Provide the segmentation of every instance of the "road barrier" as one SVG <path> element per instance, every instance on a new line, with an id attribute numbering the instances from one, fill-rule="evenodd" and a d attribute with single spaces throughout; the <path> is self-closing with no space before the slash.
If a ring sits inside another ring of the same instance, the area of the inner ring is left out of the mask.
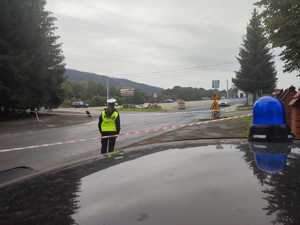
<path id="1" fill-rule="evenodd" d="M 157 133 L 157 134 L 166 132 L 187 127 L 191 127 L 196 126 L 213 123 L 222 121 L 226 121 L 236 119 L 247 117 L 252 115 L 253 114 L 248 114 L 246 115 L 236 116 L 225 118 L 213 120 L 203 121 L 190 123 L 186 124 L 172 125 L 163 126 L 159 128 L 155 129 L 148 129 L 140 131 L 136 131 L 122 132 L 118 135 L 117 136 L 121 137 L 140 135 L 152 133 Z M 86 142 L 94 140 L 100 140 L 101 136 L 99 135 L 100 136 L 90 138 L 86 138 L 73 140 L 69 140 L 60 142 L 45 144 L 37 145 L 22 147 L 4 149 L 0 149 L 0 153 L 11 152 L 15 151 L 28 150 L 44 148 L 68 144 L 74 144 Z"/>

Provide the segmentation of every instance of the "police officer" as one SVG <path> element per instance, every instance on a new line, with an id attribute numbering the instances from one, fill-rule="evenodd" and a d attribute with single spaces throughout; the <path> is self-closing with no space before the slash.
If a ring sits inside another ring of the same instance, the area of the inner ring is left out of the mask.
<path id="1" fill-rule="evenodd" d="M 117 136 L 120 132 L 120 117 L 119 112 L 115 109 L 116 101 L 115 99 L 108 99 L 107 102 L 107 108 L 103 111 L 101 113 L 99 119 L 98 127 L 102 137 L 101 138 L 102 147 L 101 148 L 101 154 L 104 154 L 109 152 L 113 152 Z"/>

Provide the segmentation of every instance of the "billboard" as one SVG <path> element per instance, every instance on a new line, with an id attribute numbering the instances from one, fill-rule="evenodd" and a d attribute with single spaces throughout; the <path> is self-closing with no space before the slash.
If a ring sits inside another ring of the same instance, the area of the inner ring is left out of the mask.
<path id="1" fill-rule="evenodd" d="M 135 89 L 131 88 L 122 88 L 124 89 L 120 89 L 120 95 L 123 97 L 129 97 L 134 96 L 135 92 Z"/>

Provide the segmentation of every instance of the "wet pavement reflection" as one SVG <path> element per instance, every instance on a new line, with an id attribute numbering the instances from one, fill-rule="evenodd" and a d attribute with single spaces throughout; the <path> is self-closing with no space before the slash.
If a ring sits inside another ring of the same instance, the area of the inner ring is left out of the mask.
<path id="1" fill-rule="evenodd" d="M 210 144 L 182 149 L 174 149 L 163 151 L 157 149 L 152 152 L 131 152 L 115 159 L 106 159 L 61 172 L 40 176 L 20 184 L 0 189 L 0 224 L 10 225 L 47 224 L 93 224 L 102 225 L 125 224 L 249 224 L 272 224 L 295 225 L 300 223 L 300 144 L 289 145 L 287 144 L 237 143 L 227 144 Z"/>
<path id="2" fill-rule="evenodd" d="M 250 145 L 250 149 L 252 150 L 252 154 L 245 149 L 241 149 L 245 153 L 244 158 L 255 175 L 263 188 L 262 192 L 266 195 L 262 198 L 267 201 L 267 206 L 263 208 L 263 209 L 267 215 L 274 215 L 275 219 L 270 222 L 273 224 L 293 225 L 300 224 L 300 153 L 299 148 L 293 147 L 289 144 L 267 144 L 255 143 Z"/>

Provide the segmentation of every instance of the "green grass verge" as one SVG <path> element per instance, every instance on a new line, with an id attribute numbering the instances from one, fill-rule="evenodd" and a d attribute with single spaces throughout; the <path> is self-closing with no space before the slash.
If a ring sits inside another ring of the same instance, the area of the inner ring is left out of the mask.
<path id="1" fill-rule="evenodd" d="M 237 111 L 247 111 L 252 110 L 252 106 L 238 106 L 237 109 Z"/>
<path id="2" fill-rule="evenodd" d="M 249 127 L 251 126 L 252 122 L 252 116 L 246 116 L 248 117 L 243 117 L 242 120 L 246 122 Z"/>
<path id="3" fill-rule="evenodd" d="M 247 124 L 246 127 L 245 134 L 247 138 L 249 135 L 249 131 L 252 124 L 252 118 L 253 120 L 252 116 L 246 116 L 248 117 L 243 117 L 241 120 Z"/>

